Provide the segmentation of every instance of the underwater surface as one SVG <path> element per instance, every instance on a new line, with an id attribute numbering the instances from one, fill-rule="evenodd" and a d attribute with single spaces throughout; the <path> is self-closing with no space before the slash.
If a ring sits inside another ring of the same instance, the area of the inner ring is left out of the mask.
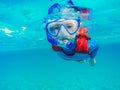
<path id="1" fill-rule="evenodd" d="M 66 61 L 59 57 L 56 53 L 52 51 L 50 44 L 47 41 L 43 23 L 43 18 L 47 15 L 47 11 L 50 6 L 56 2 L 60 3 L 66 0 L 46 0 L 42 1 L 38 0 L 0 0 L 0 90 L 120 90 L 120 32 L 120 7 L 119 5 L 120 1 L 110 0 L 99 0 L 95 1 L 87 0 L 73 0 L 74 4 L 78 6 L 87 7 L 93 9 L 92 21 L 92 29 L 89 30 L 89 33 L 93 40 L 95 40 L 99 43 L 100 47 L 96 57 L 97 64 L 93 67 L 90 67 L 88 62 L 84 63 L 73 62 L 71 61 Z"/>

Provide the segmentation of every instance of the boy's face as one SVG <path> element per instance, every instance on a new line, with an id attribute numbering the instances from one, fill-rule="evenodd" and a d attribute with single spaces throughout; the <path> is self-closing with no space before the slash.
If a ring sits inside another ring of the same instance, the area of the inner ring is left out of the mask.
<path id="1" fill-rule="evenodd" d="M 51 21 L 46 24 L 47 38 L 50 43 L 55 45 L 58 46 L 70 49 L 71 48 L 74 46 L 76 38 L 77 32 L 78 34 L 79 24 L 80 24 L 79 20 L 73 19 L 61 19 L 57 20 Z"/>

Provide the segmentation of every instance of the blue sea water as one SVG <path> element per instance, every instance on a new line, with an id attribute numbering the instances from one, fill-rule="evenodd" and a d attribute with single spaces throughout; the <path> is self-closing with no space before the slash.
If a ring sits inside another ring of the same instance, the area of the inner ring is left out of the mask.
<path id="1" fill-rule="evenodd" d="M 0 0 L 0 90 L 120 90 L 120 46 L 120 17 L 119 19 L 120 13 L 120 7 L 119 5 L 120 1 L 110 0 L 99 0 L 95 1 L 87 0 L 73 0 L 74 4 L 78 6 L 88 7 L 93 9 L 93 13 L 92 19 L 93 21 L 92 28 L 89 32 L 90 36 L 99 43 L 100 47 L 96 57 L 97 64 L 94 67 L 90 67 L 88 62 L 80 64 L 76 62 L 66 61 L 59 57 L 56 53 L 52 51 L 50 45 L 46 39 L 46 34 L 44 28 L 42 24 L 43 18 L 47 15 L 47 11 L 49 6 L 57 2 L 63 2 L 66 0 L 46 0 L 42 1 L 38 0 Z"/>

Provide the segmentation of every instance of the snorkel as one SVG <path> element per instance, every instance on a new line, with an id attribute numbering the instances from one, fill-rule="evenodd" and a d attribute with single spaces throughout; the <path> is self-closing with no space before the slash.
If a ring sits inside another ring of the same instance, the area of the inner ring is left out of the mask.
<path id="1" fill-rule="evenodd" d="M 70 0 L 66 3 L 68 4 L 62 5 L 61 5 L 57 3 L 53 5 L 49 8 L 47 17 L 45 23 L 46 21 L 46 29 L 47 39 L 51 44 L 65 48 L 70 49 L 74 48 L 75 46 L 75 44 L 77 32 L 80 26 L 80 11 L 77 10 L 74 6 L 71 0 Z M 54 22 L 58 22 L 59 20 L 63 20 L 61 19 L 68 20 L 76 20 L 78 24 L 76 28 L 74 29 L 76 29 L 75 33 L 70 34 L 67 27 L 66 26 L 61 24 L 60 26 L 59 24 L 58 34 L 56 35 L 52 35 L 49 31 L 49 29 L 48 24 Z M 70 35 L 68 35 L 69 37 L 68 39 L 65 35 L 65 33 L 59 34 L 62 32 L 63 28 L 66 33 Z M 62 28 L 60 27 L 64 27 Z M 60 36 L 62 37 L 59 37 Z"/>
<path id="2" fill-rule="evenodd" d="M 62 19 L 68 20 L 71 19 L 76 18 L 76 15 L 80 16 L 79 15 L 79 13 L 76 13 L 73 8 L 69 8 L 73 5 L 73 2 L 70 0 L 69 0 L 66 5 L 61 5 L 57 3 L 51 6 L 48 11 L 47 21 L 47 25 L 48 24 L 52 22 L 56 22 Z M 75 41 L 76 37 L 75 33 L 78 31 L 76 30 L 77 31 L 73 34 L 75 35 L 69 35 L 68 34 L 69 38 L 65 37 L 68 35 L 65 36 L 65 33 L 61 33 L 63 28 L 65 29 L 64 31 L 69 34 L 66 26 L 62 25 L 64 26 L 60 25 L 58 34 L 55 36 L 49 33 L 48 27 L 46 24 L 46 29 L 47 39 L 51 44 L 65 48 L 70 49 L 72 49 L 75 45 Z M 80 24 L 79 23 L 77 27 L 78 30 Z M 78 24 L 80 21 L 80 18 L 78 21 Z"/>

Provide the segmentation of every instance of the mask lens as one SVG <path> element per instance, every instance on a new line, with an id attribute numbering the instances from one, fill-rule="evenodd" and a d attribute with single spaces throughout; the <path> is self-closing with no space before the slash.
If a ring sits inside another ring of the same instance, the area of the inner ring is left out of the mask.
<path id="1" fill-rule="evenodd" d="M 64 23 L 65 27 L 66 25 L 67 31 L 71 34 L 72 34 L 76 32 L 78 28 L 78 22 L 75 20 L 66 20 Z"/>
<path id="2" fill-rule="evenodd" d="M 58 24 L 54 22 L 49 24 L 48 23 L 47 29 L 49 33 L 55 36 L 56 35 L 57 35 L 59 28 L 59 24 Z"/>

